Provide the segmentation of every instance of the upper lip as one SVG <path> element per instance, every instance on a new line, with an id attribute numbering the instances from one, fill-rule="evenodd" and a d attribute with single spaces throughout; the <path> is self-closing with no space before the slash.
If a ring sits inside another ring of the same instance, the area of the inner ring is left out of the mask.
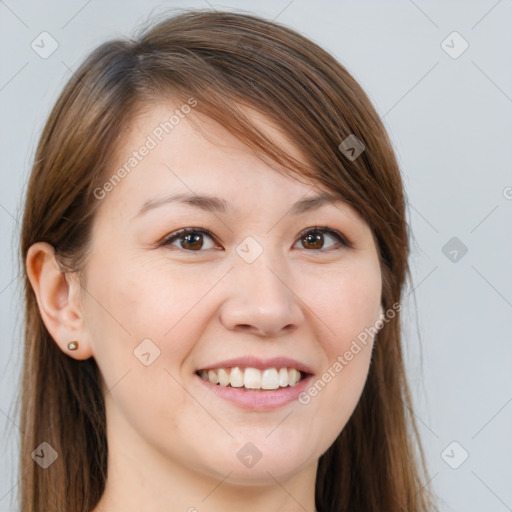
<path id="1" fill-rule="evenodd" d="M 268 359 L 261 359 L 254 356 L 243 356 L 245 357 L 235 358 L 218 362 L 199 368 L 199 370 L 206 370 L 222 368 L 246 367 L 256 368 L 261 370 L 269 368 L 294 368 L 298 370 L 309 374 L 313 374 L 313 370 L 307 365 L 291 358 L 285 357 L 276 357 Z"/>

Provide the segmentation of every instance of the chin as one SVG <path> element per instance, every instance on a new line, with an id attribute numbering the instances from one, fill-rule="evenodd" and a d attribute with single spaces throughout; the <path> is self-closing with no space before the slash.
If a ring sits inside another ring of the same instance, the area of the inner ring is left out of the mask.
<path id="1" fill-rule="evenodd" d="M 281 451 L 263 450 L 258 454 L 252 446 L 246 445 L 232 456 L 221 458 L 217 452 L 214 458 L 216 462 L 213 467 L 209 464 L 203 470 L 217 480 L 224 480 L 228 483 L 244 486 L 256 486 L 275 485 L 276 480 L 280 482 L 290 478 L 308 466 L 315 459 L 312 453 L 306 460 L 300 450 L 287 447 Z"/>

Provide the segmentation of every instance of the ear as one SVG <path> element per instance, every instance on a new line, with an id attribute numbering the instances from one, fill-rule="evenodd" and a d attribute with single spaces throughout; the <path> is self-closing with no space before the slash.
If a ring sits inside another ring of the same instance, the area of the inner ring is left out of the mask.
<path id="1" fill-rule="evenodd" d="M 55 257 L 55 251 L 50 244 L 43 242 L 37 242 L 30 247 L 27 254 L 26 265 L 28 276 L 35 294 L 42 319 L 49 333 L 63 352 L 72 357 L 80 360 L 87 359 L 93 355 L 84 320 L 80 284 L 76 274 L 67 273 L 61 269 Z M 67 346 L 69 342 L 75 340 L 79 342 L 78 350 L 70 351 Z"/>

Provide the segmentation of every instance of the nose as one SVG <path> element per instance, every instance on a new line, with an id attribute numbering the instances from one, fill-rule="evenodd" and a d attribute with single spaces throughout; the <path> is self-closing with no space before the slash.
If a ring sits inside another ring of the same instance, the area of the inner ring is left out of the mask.
<path id="1" fill-rule="evenodd" d="M 292 288 L 293 284 L 290 271 L 284 264 L 278 263 L 265 255 L 269 252 L 265 251 L 256 261 L 249 263 L 240 258 L 236 259 L 228 284 L 229 296 L 222 305 L 220 315 L 221 321 L 226 329 L 238 332 L 243 332 L 263 337 L 278 337 L 292 332 L 298 328 L 304 319 L 303 311 L 301 305 L 301 299 Z"/>

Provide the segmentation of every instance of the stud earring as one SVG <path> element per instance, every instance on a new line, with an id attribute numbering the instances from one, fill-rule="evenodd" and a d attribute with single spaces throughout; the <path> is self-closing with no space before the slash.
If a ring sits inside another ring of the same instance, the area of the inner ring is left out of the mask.
<path id="1" fill-rule="evenodd" d="M 79 344 L 78 341 L 70 341 L 67 346 L 70 351 L 74 351 L 78 349 Z"/>

